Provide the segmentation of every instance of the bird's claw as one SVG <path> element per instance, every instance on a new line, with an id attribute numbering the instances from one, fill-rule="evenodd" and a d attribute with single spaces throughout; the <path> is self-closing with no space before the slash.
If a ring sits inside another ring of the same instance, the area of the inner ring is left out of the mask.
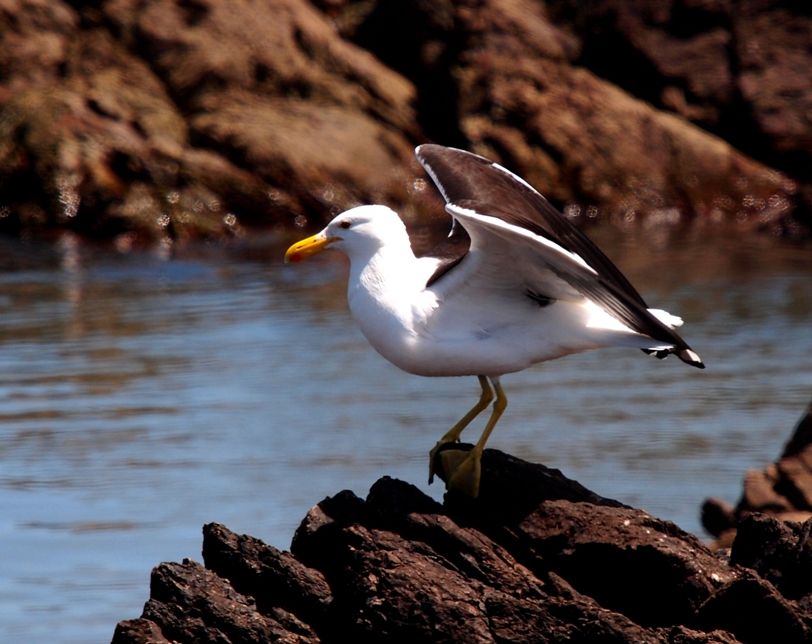
<path id="1" fill-rule="evenodd" d="M 472 498 L 478 498 L 481 475 L 481 462 L 480 455 L 474 450 L 472 450 L 457 462 L 447 482 L 447 489 L 460 492 Z"/>
<path id="2" fill-rule="evenodd" d="M 433 483 L 435 472 L 435 465 L 436 459 L 440 450 L 442 446 L 447 444 L 449 442 L 441 440 L 437 442 L 430 452 L 429 467 L 429 476 L 428 483 L 431 484 Z"/>
<path id="3" fill-rule="evenodd" d="M 480 455 L 474 450 L 453 449 L 452 442 L 439 441 L 430 452 L 429 484 L 433 482 L 435 471 L 446 483 L 447 489 L 461 492 L 475 499 L 478 495 L 481 474 Z"/>

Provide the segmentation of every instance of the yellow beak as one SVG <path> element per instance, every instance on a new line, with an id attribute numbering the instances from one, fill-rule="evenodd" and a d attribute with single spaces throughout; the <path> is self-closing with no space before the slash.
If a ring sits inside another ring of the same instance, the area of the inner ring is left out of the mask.
<path id="1" fill-rule="evenodd" d="M 334 237 L 329 238 L 320 232 L 293 244 L 286 251 L 284 259 L 285 263 L 296 263 L 324 250 L 331 243 L 342 238 Z"/>

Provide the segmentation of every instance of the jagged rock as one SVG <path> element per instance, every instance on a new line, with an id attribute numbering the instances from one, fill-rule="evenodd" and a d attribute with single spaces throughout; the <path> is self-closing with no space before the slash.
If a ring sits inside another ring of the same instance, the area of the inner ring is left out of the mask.
<path id="1" fill-rule="evenodd" d="M 150 597 L 140 618 L 119 623 L 113 643 L 178 641 L 231 642 L 285 641 L 422 642 L 623 642 L 722 643 L 766 641 L 770 633 L 785 642 L 800 642 L 811 633 L 812 609 L 800 600 L 812 591 L 812 576 L 795 575 L 790 586 L 773 583 L 742 566 L 755 564 L 773 579 L 794 564 L 789 556 L 771 556 L 768 564 L 749 561 L 742 541 L 738 551 L 739 565 L 729 565 L 677 526 L 597 495 L 553 470 L 486 449 L 483 459 L 482 495 L 477 501 L 448 493 L 442 506 L 407 483 L 385 478 L 378 480 L 364 500 L 345 490 L 311 508 L 295 534 L 290 552 L 282 552 L 250 536 L 238 536 L 217 523 L 204 526 L 203 566 L 190 561 L 159 565 L 153 572 Z M 766 552 L 785 552 L 790 542 L 771 533 L 764 535 Z M 750 531 L 750 539 L 759 540 L 759 531 Z M 780 594 L 791 587 L 793 596 Z"/>
<path id="2" fill-rule="evenodd" d="M 316 634 L 310 627 L 288 611 L 275 606 L 264 612 L 258 611 L 254 598 L 237 592 L 227 578 L 221 577 L 197 563 L 187 560 L 180 564 L 163 564 L 154 570 L 151 579 L 151 596 L 144 609 L 142 619 L 129 622 L 123 628 L 128 637 L 138 637 L 145 632 L 154 637 L 155 629 L 148 624 L 158 624 L 160 636 L 171 642 L 269 642 L 284 641 L 293 642 L 318 641 Z"/>
<path id="3" fill-rule="evenodd" d="M 742 497 L 734 508 L 719 499 L 709 499 L 704 502 L 702 510 L 703 527 L 718 540 L 715 547 L 722 548 L 730 546 L 736 536 L 736 525 L 753 513 L 763 513 L 785 521 L 802 523 L 812 518 L 812 405 L 810 405 L 794 430 L 777 463 L 769 465 L 762 470 L 750 470 L 745 474 Z"/>
<path id="4" fill-rule="evenodd" d="M 803 644 L 809 641 L 810 631 L 797 604 L 786 599 L 768 582 L 751 573 L 747 573 L 726 585 L 706 601 L 699 609 L 697 615 L 699 622 L 723 629 L 733 634 L 743 642 L 769 644 L 775 642 L 786 644 Z M 809 623 L 809 614 L 805 619 Z"/>
<path id="5" fill-rule="evenodd" d="M 749 514 L 739 522 L 737 534 L 731 550 L 731 563 L 753 569 L 777 587 L 783 595 L 792 599 L 802 599 L 811 593 L 810 580 L 812 576 L 812 518 L 803 523 L 782 521 L 762 514 Z"/>

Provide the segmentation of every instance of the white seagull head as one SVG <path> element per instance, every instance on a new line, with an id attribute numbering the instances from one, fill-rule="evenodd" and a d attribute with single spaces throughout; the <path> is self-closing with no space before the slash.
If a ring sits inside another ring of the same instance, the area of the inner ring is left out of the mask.
<path id="1" fill-rule="evenodd" d="M 298 242 L 289 248 L 285 256 L 285 262 L 297 262 L 328 248 L 343 251 L 351 260 L 371 257 L 385 245 L 392 243 L 400 243 L 404 240 L 408 241 L 408 236 L 401 218 L 389 207 L 381 205 L 363 205 L 348 210 L 338 215 L 320 232 Z"/>

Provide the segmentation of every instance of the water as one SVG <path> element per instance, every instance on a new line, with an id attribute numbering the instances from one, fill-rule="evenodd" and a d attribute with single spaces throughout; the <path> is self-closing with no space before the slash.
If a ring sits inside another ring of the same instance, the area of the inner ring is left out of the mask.
<path id="1" fill-rule="evenodd" d="M 278 261 L 286 239 L 240 246 L 190 248 L 170 261 L 156 253 L 122 253 L 84 246 L 68 238 L 56 246 L 0 239 L 0 641 L 53 642 L 109 641 L 117 620 L 138 616 L 148 595 L 149 570 L 159 562 L 199 556 L 202 523 L 216 520 L 284 549 L 309 506 L 345 487 L 362 495 L 383 474 L 409 480 L 439 499 L 443 489 L 426 485 L 427 450 L 477 396 L 476 379 L 424 379 L 403 374 L 371 351 L 345 312 L 342 262 L 326 258 L 287 268 Z M 694 370 L 673 359 L 661 362 L 627 350 L 608 350 L 566 358 L 503 379 L 511 403 L 490 445 L 560 469 L 598 492 L 644 508 L 701 535 L 697 508 L 709 494 L 736 501 L 745 469 L 763 466 L 777 456 L 812 393 L 811 250 L 762 238 L 736 238 L 699 230 L 664 239 L 643 229 L 600 229 L 590 232 L 652 303 L 685 317 L 684 335 L 709 365 L 707 371 Z"/>

